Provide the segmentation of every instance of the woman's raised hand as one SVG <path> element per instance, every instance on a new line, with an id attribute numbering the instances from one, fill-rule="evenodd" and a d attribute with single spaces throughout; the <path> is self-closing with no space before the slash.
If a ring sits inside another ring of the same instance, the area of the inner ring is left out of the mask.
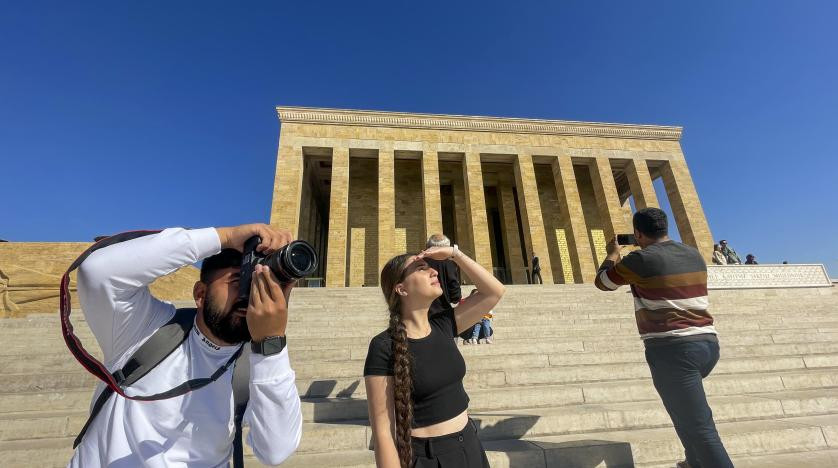
<path id="1" fill-rule="evenodd" d="M 421 252 L 417 255 L 417 259 L 426 258 L 430 258 L 436 260 L 446 260 L 452 257 L 454 253 L 453 247 L 431 247 Z"/>

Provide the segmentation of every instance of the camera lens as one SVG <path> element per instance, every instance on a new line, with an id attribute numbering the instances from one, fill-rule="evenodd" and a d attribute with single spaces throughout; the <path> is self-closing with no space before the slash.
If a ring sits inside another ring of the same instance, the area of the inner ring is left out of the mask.
<path id="1" fill-rule="evenodd" d="M 281 248 L 273 254 L 265 258 L 262 263 L 270 267 L 279 280 L 284 283 L 290 282 L 304 277 L 309 275 L 315 271 L 317 267 L 317 257 L 316 253 L 311 245 L 305 241 L 297 240 Z"/>
<path id="2" fill-rule="evenodd" d="M 304 249 L 294 248 L 289 252 L 288 256 L 291 266 L 295 269 L 301 271 L 307 270 L 312 263 L 312 259 L 308 252 Z"/>

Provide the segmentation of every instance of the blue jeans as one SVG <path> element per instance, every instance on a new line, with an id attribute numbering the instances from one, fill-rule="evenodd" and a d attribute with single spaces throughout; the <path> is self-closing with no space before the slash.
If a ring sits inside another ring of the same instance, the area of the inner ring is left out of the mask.
<path id="1" fill-rule="evenodd" d="M 487 338 L 490 337 L 491 331 L 491 320 L 483 318 L 481 321 L 476 323 L 473 330 L 472 339 L 478 339 L 480 335 L 481 327 L 484 329 L 484 334 Z"/>
<path id="2" fill-rule="evenodd" d="M 646 359 L 651 371 L 654 384 L 672 421 L 678 436 L 685 450 L 686 459 L 692 468 L 733 468 L 733 465 L 719 437 L 703 387 L 702 379 L 709 375 L 719 359 L 719 343 L 710 341 L 696 341 L 646 348 Z"/>

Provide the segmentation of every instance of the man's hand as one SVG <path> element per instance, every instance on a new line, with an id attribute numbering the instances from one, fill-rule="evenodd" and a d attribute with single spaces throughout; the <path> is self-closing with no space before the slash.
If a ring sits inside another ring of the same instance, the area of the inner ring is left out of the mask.
<path id="1" fill-rule="evenodd" d="M 607 259 L 616 262 L 620 261 L 621 255 L 621 248 L 623 247 L 618 244 L 616 236 L 610 240 L 606 245 Z"/>
<path id="2" fill-rule="evenodd" d="M 282 285 L 269 268 L 260 264 L 255 266 L 246 318 L 252 341 L 260 341 L 270 336 L 285 336 L 288 317 L 288 304 L 290 293 L 296 282 Z"/>
<path id="3" fill-rule="evenodd" d="M 275 228 L 265 224 L 246 224 L 234 227 L 226 227 L 216 228 L 221 242 L 221 249 L 232 248 L 243 252 L 245 242 L 250 238 L 257 235 L 261 238 L 261 243 L 257 246 L 256 251 L 263 254 L 267 255 L 272 253 L 293 240 L 289 230 Z"/>

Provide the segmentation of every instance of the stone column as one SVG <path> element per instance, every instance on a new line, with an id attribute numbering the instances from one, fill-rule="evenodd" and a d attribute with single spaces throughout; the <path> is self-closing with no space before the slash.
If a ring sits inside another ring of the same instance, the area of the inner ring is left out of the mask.
<path id="1" fill-rule="evenodd" d="M 515 161 L 514 168 L 521 219 L 528 262 L 531 263 L 533 252 L 539 257 L 539 263 L 541 267 L 541 274 L 544 284 L 553 284 L 552 266 L 546 239 L 546 235 L 533 164 L 531 154 L 518 154 Z M 530 264 L 530 272 L 532 272 L 532 265 Z"/>
<path id="2" fill-rule="evenodd" d="M 425 149 L 422 155 L 422 173 L 424 210 L 425 232 L 425 239 L 436 233 L 442 233 L 442 220 L 438 156 L 436 151 Z"/>
<path id="3" fill-rule="evenodd" d="M 659 206 L 651 177 L 645 160 L 631 160 L 626 168 L 626 173 L 634 200 L 636 209 L 638 210 L 649 207 L 659 208 Z"/>
<path id="4" fill-rule="evenodd" d="M 278 152 L 270 220 L 270 225 L 279 228 L 288 229 L 294 238 L 300 237 L 300 211 L 304 170 L 304 162 L 302 148 L 287 146 L 280 144 Z"/>
<path id="5" fill-rule="evenodd" d="M 346 283 L 346 266 L 348 215 L 349 175 L 349 148 L 333 148 L 330 190 L 330 201 L 326 277 L 326 287 L 344 287 Z"/>
<path id="6" fill-rule="evenodd" d="M 464 184 L 468 221 L 474 252 L 471 252 L 475 261 L 491 272 L 493 267 L 489 237 L 489 230 L 485 202 L 480 154 L 473 152 L 467 152 L 464 156 L 463 164 Z"/>
<path id="7" fill-rule="evenodd" d="M 593 263 L 593 255 L 588 237 L 588 231 L 583 210 L 573 167 L 572 160 L 569 156 L 560 156 L 552 161 L 552 168 L 560 210 L 566 221 L 567 242 L 571 255 L 574 278 L 577 283 L 590 283 L 594 281 L 597 266 Z"/>
<path id="8" fill-rule="evenodd" d="M 394 152 L 390 149 L 383 149 L 378 151 L 378 237 L 379 241 L 378 264 L 378 272 L 380 273 L 387 261 L 395 255 L 395 194 L 394 183 L 395 179 L 394 160 Z"/>
<path id="9" fill-rule="evenodd" d="M 509 181 L 501 178 L 498 187 L 498 192 L 499 210 L 503 226 L 505 237 L 505 243 L 508 255 L 508 263 L 510 270 L 510 277 L 513 284 L 527 284 L 527 278 L 522 251 L 515 204 L 515 198 L 512 186 Z"/>
<path id="10" fill-rule="evenodd" d="M 605 233 L 606 242 L 610 241 L 616 234 L 633 232 L 627 225 L 616 188 L 611 166 L 609 159 L 604 157 L 596 157 L 591 160 L 590 166 L 592 183 L 599 212 L 602 220 Z"/>
<path id="11" fill-rule="evenodd" d="M 472 255 L 474 251 L 472 246 L 470 225 L 466 195 L 464 187 L 464 177 L 461 173 L 452 178 L 452 185 L 454 197 L 455 222 L 456 240 L 460 249 Z"/>
<path id="12" fill-rule="evenodd" d="M 682 158 L 665 163 L 661 168 L 661 173 L 673 214 L 683 243 L 696 247 L 708 263 L 711 262 L 713 247 L 713 239 L 703 210 L 686 163 Z"/>

